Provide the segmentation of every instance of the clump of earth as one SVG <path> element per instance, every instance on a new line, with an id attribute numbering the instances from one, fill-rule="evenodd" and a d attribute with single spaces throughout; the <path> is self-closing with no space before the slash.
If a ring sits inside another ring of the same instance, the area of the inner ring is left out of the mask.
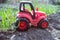
<path id="1" fill-rule="evenodd" d="M 55 13 L 57 14 L 52 14 L 48 16 L 49 26 L 47 29 L 34 28 L 30 28 L 30 29 L 24 32 L 15 31 L 9 30 L 7 32 L 1 31 L 0 34 L 0 40 L 60 40 L 60 13 Z"/>

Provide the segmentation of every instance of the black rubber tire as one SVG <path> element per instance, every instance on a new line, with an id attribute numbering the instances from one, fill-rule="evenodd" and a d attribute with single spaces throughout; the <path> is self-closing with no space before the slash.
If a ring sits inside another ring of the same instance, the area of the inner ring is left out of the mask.
<path id="1" fill-rule="evenodd" d="M 39 21 L 38 26 L 38 28 L 45 29 L 48 27 L 48 26 L 45 28 L 42 27 L 42 23 L 45 22 L 47 22 L 49 26 L 48 20 L 46 20 L 42 19 L 44 20 Z"/>
<path id="2" fill-rule="evenodd" d="M 15 26 L 17 26 L 16 30 L 20 31 L 27 31 L 29 28 L 30 27 L 29 22 L 26 18 L 21 18 L 17 20 Z M 22 30 L 19 29 L 18 26 L 18 25 L 20 21 L 25 21 L 27 26 L 26 29 Z"/>

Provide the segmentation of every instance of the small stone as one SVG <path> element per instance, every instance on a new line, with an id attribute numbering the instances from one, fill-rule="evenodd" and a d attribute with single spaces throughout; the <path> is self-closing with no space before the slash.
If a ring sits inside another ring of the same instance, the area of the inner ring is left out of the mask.
<path id="1" fill-rule="evenodd" d="M 13 40 L 16 35 L 12 35 L 14 36 L 11 36 L 10 40 Z"/>

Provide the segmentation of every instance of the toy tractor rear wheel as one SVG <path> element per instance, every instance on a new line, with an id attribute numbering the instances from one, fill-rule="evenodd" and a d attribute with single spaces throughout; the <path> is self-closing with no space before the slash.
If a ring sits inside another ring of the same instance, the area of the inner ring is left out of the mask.
<path id="1" fill-rule="evenodd" d="M 38 27 L 44 29 L 46 29 L 48 26 L 48 21 L 46 20 L 42 20 L 38 23 Z"/>
<path id="2" fill-rule="evenodd" d="M 23 18 L 22 17 L 19 21 L 18 23 L 17 21 L 17 28 L 18 26 L 17 30 L 20 31 L 24 31 L 28 30 L 29 26 L 29 21 L 27 19 Z"/>

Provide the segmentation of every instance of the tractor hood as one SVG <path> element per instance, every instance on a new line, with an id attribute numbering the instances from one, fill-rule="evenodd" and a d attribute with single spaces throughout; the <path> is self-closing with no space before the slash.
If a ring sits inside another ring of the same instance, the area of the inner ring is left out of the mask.
<path id="1" fill-rule="evenodd" d="M 39 11 L 35 11 L 35 13 L 41 13 L 45 14 L 45 12 Z"/>
<path id="2" fill-rule="evenodd" d="M 35 14 L 39 16 L 42 16 L 47 17 L 45 12 L 39 11 L 35 11 Z"/>
<path id="3" fill-rule="evenodd" d="M 36 14 L 40 14 L 41 15 L 42 14 L 46 15 L 46 13 L 41 11 L 35 11 Z"/>

